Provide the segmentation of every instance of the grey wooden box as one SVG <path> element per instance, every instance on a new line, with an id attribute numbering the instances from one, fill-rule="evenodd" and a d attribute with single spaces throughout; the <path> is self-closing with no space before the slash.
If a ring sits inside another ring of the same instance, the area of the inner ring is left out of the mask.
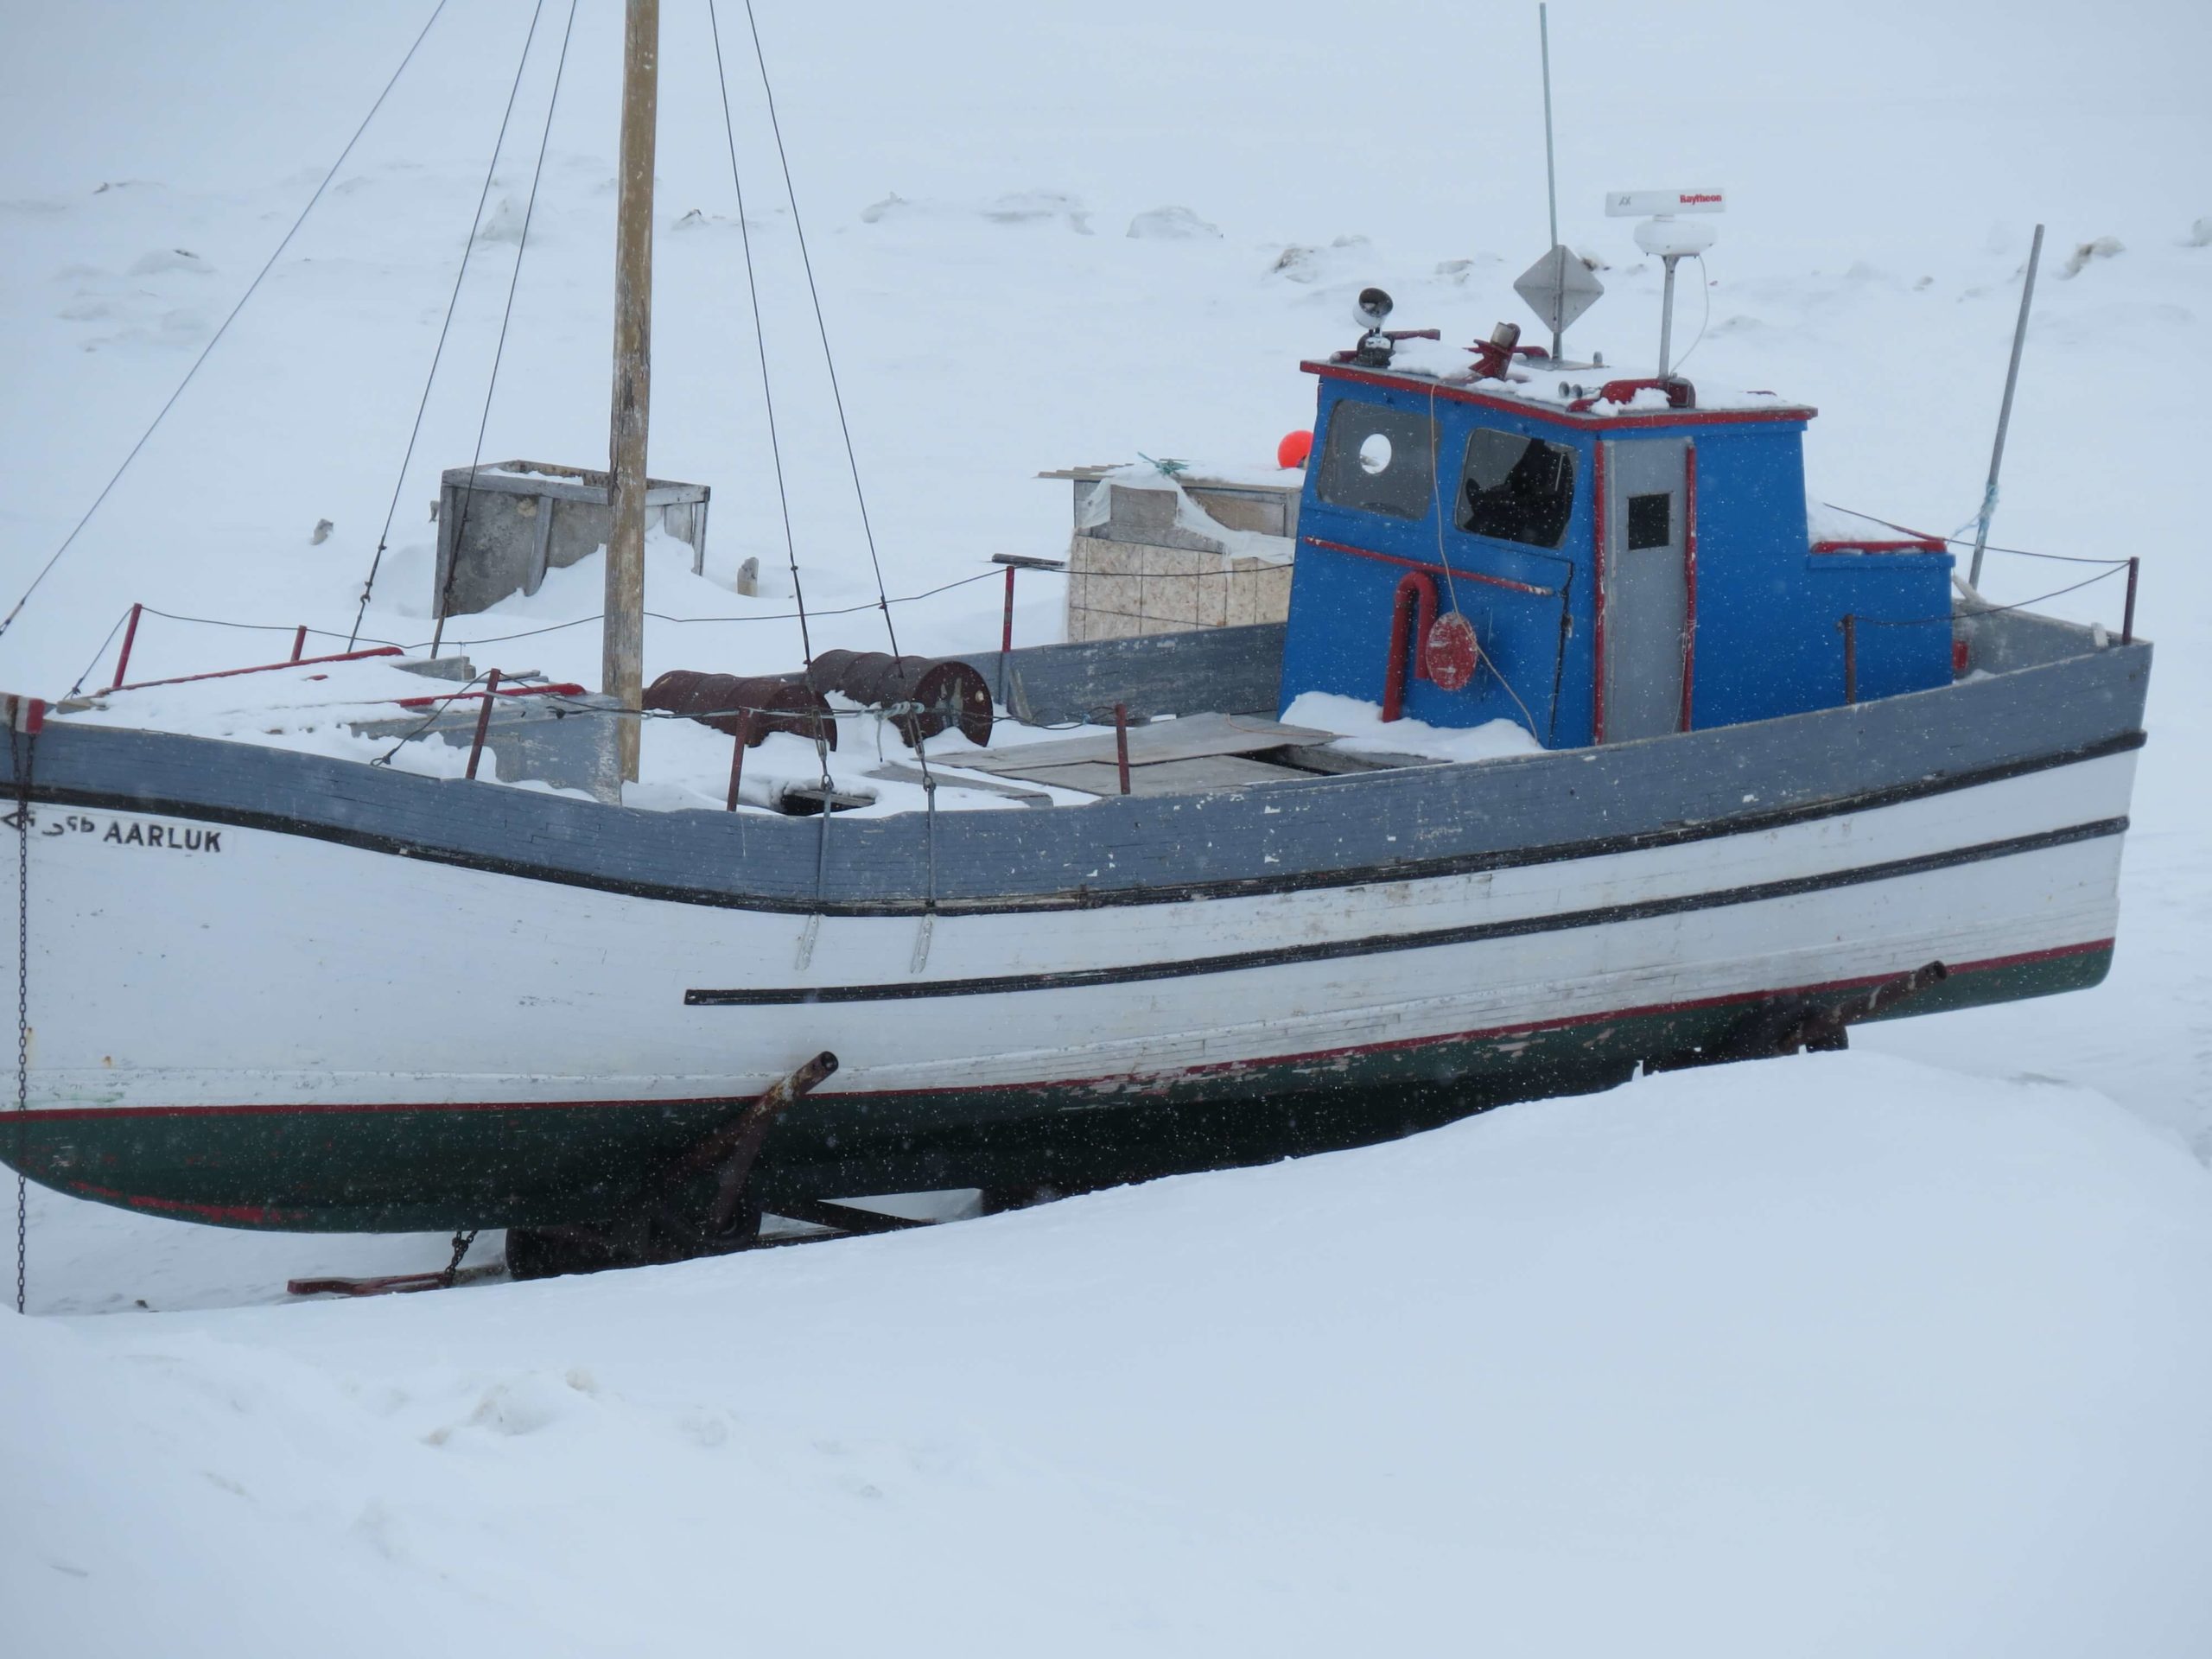
<path id="1" fill-rule="evenodd" d="M 569 566 L 600 550 L 608 541 L 612 518 L 608 473 L 518 460 L 448 470 L 442 475 L 432 613 L 440 616 L 477 613 L 515 593 L 536 594 L 550 569 Z M 647 528 L 656 524 L 691 547 L 694 573 L 702 573 L 710 489 L 706 486 L 649 480 L 646 497 Z M 455 537 L 463 539 L 456 559 Z"/>

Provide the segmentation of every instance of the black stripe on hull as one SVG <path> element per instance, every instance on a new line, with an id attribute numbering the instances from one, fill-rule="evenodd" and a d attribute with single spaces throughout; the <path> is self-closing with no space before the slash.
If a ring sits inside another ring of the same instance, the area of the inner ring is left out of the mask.
<path id="1" fill-rule="evenodd" d="M 1936 854 L 1850 869 L 1671 898 L 1382 937 L 1318 943 L 1122 967 L 929 982 L 782 988 L 690 989 L 683 1001 L 689 1007 L 752 1007 L 882 1001 L 1063 989 L 1217 974 L 1612 925 L 1707 909 L 1731 906 L 1860 885 L 2124 834 L 2129 820 L 2120 817 Z"/>

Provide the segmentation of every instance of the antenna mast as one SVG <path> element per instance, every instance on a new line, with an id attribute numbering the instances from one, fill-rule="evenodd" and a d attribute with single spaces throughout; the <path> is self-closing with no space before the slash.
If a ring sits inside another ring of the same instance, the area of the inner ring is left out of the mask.
<path id="1" fill-rule="evenodd" d="M 626 0 L 618 188 L 613 357 L 610 437 L 612 525 L 607 554 L 601 689 L 633 716 L 642 708 L 643 556 L 646 496 L 652 288 L 652 239 L 657 106 L 658 0 Z M 616 732 L 621 776 L 626 782 L 639 778 L 640 729 L 638 719 L 617 717 Z"/>
<path id="2" fill-rule="evenodd" d="M 2035 227 L 2012 350 L 1985 494 L 1978 516 L 1967 585 L 1978 590 L 1986 543 L 1986 537 L 1996 503 L 2005 441 L 2032 301 L 2045 226 L 2039 222 Z"/>
<path id="3" fill-rule="evenodd" d="M 1555 170 L 1548 43 L 1548 4 L 1540 3 L 1539 10 L 1547 167 L 1547 181 L 1549 238 L 1553 259 L 1552 287 L 1563 291 L 1566 281 L 1565 261 L 1567 254 L 1559 238 L 1557 224 Z M 1550 358 L 1554 365 L 1563 360 L 1563 320 L 1556 301 L 1551 310 L 1552 334 Z"/>

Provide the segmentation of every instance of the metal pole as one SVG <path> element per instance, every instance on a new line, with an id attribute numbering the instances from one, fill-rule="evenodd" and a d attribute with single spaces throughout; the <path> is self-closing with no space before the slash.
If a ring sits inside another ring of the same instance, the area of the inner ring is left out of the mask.
<path id="1" fill-rule="evenodd" d="M 476 778 L 501 677 L 501 671 L 494 667 L 489 672 L 474 730 L 473 741 L 465 775 L 469 780 Z"/>
<path id="2" fill-rule="evenodd" d="M 1119 791 L 1125 796 L 1131 792 L 1131 785 L 1128 741 L 1127 709 L 1124 703 L 1115 704 L 1115 715 Z"/>
<path id="3" fill-rule="evenodd" d="M 1557 226 L 1555 172 L 1548 47 L 1548 4 L 1539 4 L 1541 51 L 1548 219 L 1551 246 L 1554 249 L 1554 298 L 1551 359 L 1555 363 L 1563 360 L 1563 334 L 1559 322 L 1564 303 L 1564 255 L 1556 251 L 1560 247 Z"/>
<path id="4" fill-rule="evenodd" d="M 1672 310 L 1674 298 L 1676 265 L 1680 256 L 1663 256 L 1664 277 L 1662 301 L 1662 323 L 1656 378 L 1662 380 L 1668 378 L 1669 371 Z"/>
<path id="5" fill-rule="evenodd" d="M 634 715 L 642 707 L 643 547 L 645 525 L 652 284 L 652 237 L 657 103 L 658 0 L 626 0 L 617 214 L 615 304 L 610 451 L 612 523 L 607 555 L 603 632 L 602 688 L 623 710 Z M 615 731 L 621 778 L 638 778 L 640 732 L 638 720 L 617 716 Z"/>
<path id="6" fill-rule="evenodd" d="M 294 663 L 299 662 L 302 656 L 308 630 L 306 625 L 300 625 L 296 630 L 290 661 Z"/>
<path id="7" fill-rule="evenodd" d="M 2127 575 L 2121 645 L 2133 645 L 2139 563 L 2139 557 L 2131 556 L 2127 561 Z"/>
<path id="8" fill-rule="evenodd" d="M 753 735 L 753 715 L 749 712 L 741 717 L 741 731 L 735 736 L 726 810 L 734 812 L 739 804 L 742 770 L 745 754 Z"/>
<path id="9" fill-rule="evenodd" d="M 1843 639 L 1844 700 L 1847 704 L 1855 704 L 1858 700 L 1856 642 L 1856 620 L 1854 614 L 1847 613 L 1841 620 Z"/>
<path id="10" fill-rule="evenodd" d="M 2039 223 L 2035 227 L 2020 308 L 2016 326 L 1987 482 L 1978 520 L 1968 579 L 1970 587 L 1979 588 L 1988 530 L 1997 496 L 1999 474 L 2045 228 Z"/>
<path id="11" fill-rule="evenodd" d="M 143 607 L 143 603 L 134 603 L 130 610 L 111 690 L 118 690 L 123 687 Z"/>

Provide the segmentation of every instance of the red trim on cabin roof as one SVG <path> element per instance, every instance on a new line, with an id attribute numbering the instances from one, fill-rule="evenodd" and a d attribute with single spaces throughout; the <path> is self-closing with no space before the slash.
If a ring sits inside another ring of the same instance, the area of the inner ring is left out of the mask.
<path id="1" fill-rule="evenodd" d="M 1446 398 L 1590 432 L 1689 424 L 1718 425 L 1808 421 L 1819 414 L 1812 405 L 1783 405 L 1760 410 L 1681 410 L 1610 415 L 1570 413 L 1564 408 L 1411 378 L 1308 361 L 1300 364 L 1301 371 L 1320 377 Z"/>
<path id="2" fill-rule="evenodd" d="M 1693 1012 L 1777 998 L 1849 991 L 1885 983 L 1898 976 L 1883 972 L 1818 982 L 1651 1004 L 1439 1035 L 1347 1046 L 1262 1059 L 1220 1061 L 1177 1068 L 1174 1078 L 1240 1072 L 1284 1065 L 1309 1064 L 1354 1055 L 1397 1052 L 1449 1043 L 1508 1039 L 1542 1031 L 1601 1025 L 1625 1019 Z M 203 1106 L 39 1108 L 11 1116 L 10 1122 L 40 1122 L 97 1119 L 369 1113 L 372 1114 L 631 1108 L 645 1110 L 749 1101 L 750 1096 L 683 1098 L 345 1103 L 321 1102 Z M 1951 968 L 1952 976 L 2001 969 L 2113 949 L 2116 939 L 2109 938 L 1961 963 Z M 962 1092 L 995 1093 L 1093 1086 L 1129 1081 L 1131 1073 L 1094 1077 L 968 1085 Z M 907 1089 L 835 1091 L 817 1098 L 864 1099 L 944 1091 Z M 250 1207 L 238 1206 L 242 1218 Z"/>
<path id="3" fill-rule="evenodd" d="M 1947 551 L 1947 545 L 1938 538 L 1915 537 L 1910 538 L 1872 539 L 1834 538 L 1814 541 L 1808 550 L 1813 554 L 1830 554 L 1844 552 L 1879 553 L 1908 551 L 1941 553 Z"/>
<path id="4" fill-rule="evenodd" d="M 1484 583 L 1537 596 L 1552 596 L 1555 590 L 1493 575 L 1457 569 L 1309 536 L 1299 538 L 1306 544 L 1429 574 L 1445 575 L 1459 579 Z"/>
<path id="5" fill-rule="evenodd" d="M 1685 575 L 1687 609 L 1683 632 L 1681 706 L 1679 729 L 1685 732 L 1692 730 L 1695 634 L 1697 616 L 1697 448 L 1693 442 L 1685 444 Z"/>

